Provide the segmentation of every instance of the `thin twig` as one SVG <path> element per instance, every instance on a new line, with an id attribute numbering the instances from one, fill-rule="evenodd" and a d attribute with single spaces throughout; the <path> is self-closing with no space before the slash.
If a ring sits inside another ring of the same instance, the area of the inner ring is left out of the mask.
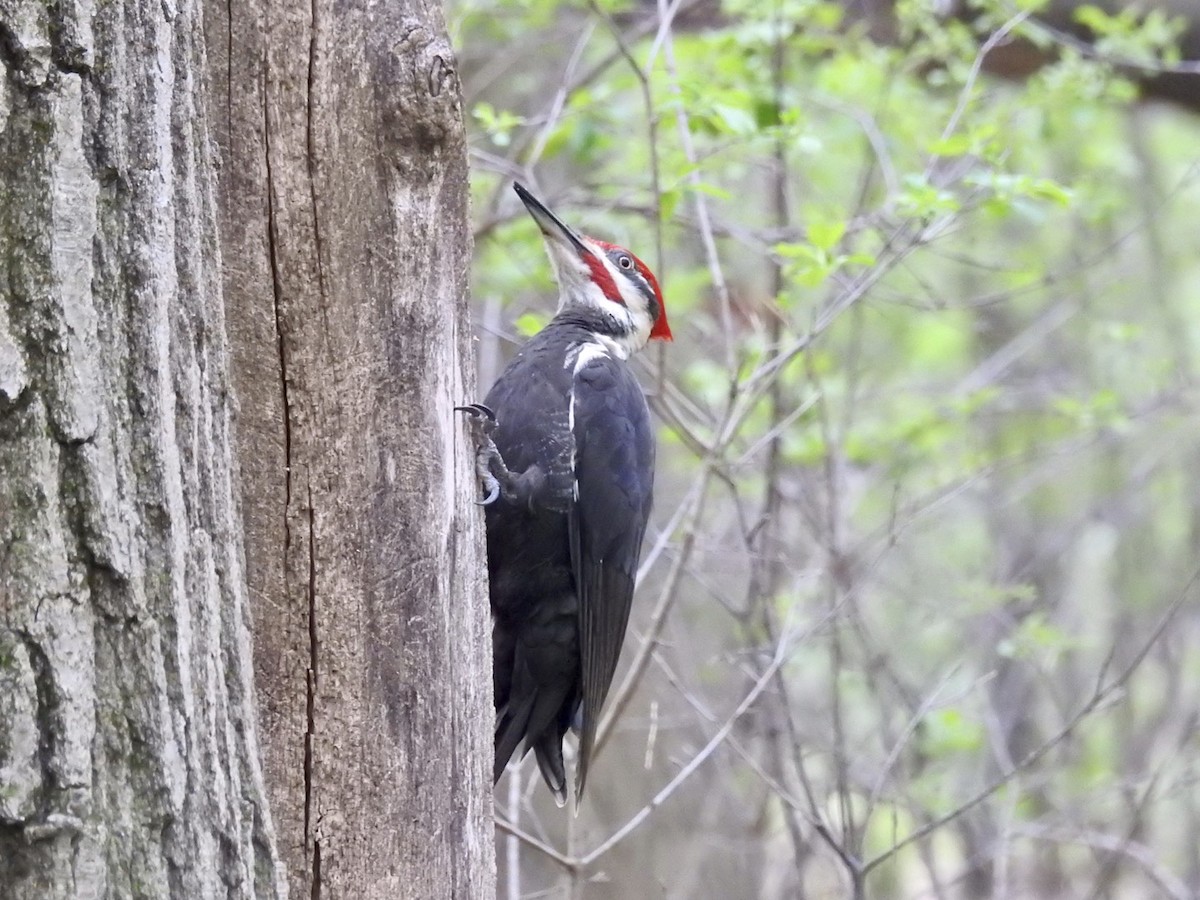
<path id="1" fill-rule="evenodd" d="M 626 838 L 652 813 L 674 794 L 685 781 L 706 762 L 727 738 L 736 723 L 753 704 L 771 682 L 775 674 L 788 658 L 788 651 L 798 642 L 786 635 L 780 642 L 772 662 L 750 691 L 705 746 L 654 797 L 651 801 L 601 844 L 579 861 L 583 865 L 590 865 Z"/>
<path id="2" fill-rule="evenodd" d="M 1057 732 L 1022 758 L 1010 771 L 1003 773 L 958 807 L 928 822 L 867 862 L 863 873 L 868 873 L 911 844 L 924 838 L 982 803 L 1011 781 L 1013 777 L 1035 765 L 1074 731 L 1082 721 L 1101 708 L 1123 688 L 1167 629 L 1200 577 L 1199 568 L 1191 576 L 1182 590 L 1169 606 L 1154 629 L 1130 662 L 1115 678 L 1106 683 L 1098 682 L 1091 696 Z"/>
<path id="3" fill-rule="evenodd" d="M 578 867 L 579 862 L 561 853 L 548 844 L 518 827 L 497 814 L 494 821 L 496 829 L 516 839 L 527 846 L 532 848 L 558 864 L 568 871 L 572 871 Z"/>
<path id="4" fill-rule="evenodd" d="M 1200 60 L 1184 60 L 1172 63 L 1159 60 L 1141 60 L 1123 55 L 1100 50 L 1092 44 L 1048 23 L 1038 17 L 1030 17 L 1030 27 L 1041 32 L 1058 44 L 1074 49 L 1086 57 L 1119 68 L 1156 74 L 1173 74 L 1196 75 L 1200 74 Z"/>
<path id="5" fill-rule="evenodd" d="M 646 805 L 593 850 L 582 856 L 566 855 L 503 818 L 497 817 L 495 821 L 496 828 L 538 851 L 575 877 L 635 831 L 641 823 L 668 800 L 716 751 L 729 737 L 736 723 L 760 697 L 782 665 L 790 658 L 790 652 L 803 641 L 805 637 L 823 624 L 824 619 L 802 630 L 789 629 L 780 640 L 771 662 L 749 691 L 712 737 Z"/>
<path id="6" fill-rule="evenodd" d="M 942 132 L 941 139 L 944 143 L 954 134 L 970 102 L 974 87 L 981 73 L 986 56 L 1009 37 L 1015 28 L 1030 18 L 1031 12 L 1027 10 L 1018 13 L 1008 20 L 987 39 L 978 51 L 962 87 L 955 107 Z M 931 158 L 926 170 L 927 177 L 938 158 L 935 154 Z"/>
<path id="7" fill-rule="evenodd" d="M 669 92 L 675 97 L 676 120 L 681 147 L 690 165 L 686 178 L 692 189 L 692 199 L 701 241 L 717 300 L 722 330 L 725 340 L 725 362 L 730 372 L 737 371 L 731 299 L 719 257 L 705 194 L 700 189 L 702 184 L 697 163 L 697 155 L 691 132 L 689 117 L 683 101 L 678 67 L 675 56 L 673 39 L 668 31 L 663 37 L 662 50 L 666 69 L 670 78 Z M 666 0 L 657 0 L 661 19 L 667 19 L 669 10 Z"/>
<path id="8" fill-rule="evenodd" d="M 1123 836 L 1119 837 L 1090 830 L 1070 830 L 1028 823 L 1014 825 L 1013 830 L 1018 835 L 1040 842 L 1045 841 L 1087 847 L 1127 857 L 1138 864 L 1157 887 L 1174 900 L 1195 900 L 1195 893 L 1178 877 L 1158 863 L 1151 848 Z"/>
<path id="9" fill-rule="evenodd" d="M 592 754 L 598 754 L 613 731 L 616 723 L 625 710 L 648 665 L 651 653 L 656 645 L 667 617 L 678 595 L 678 588 L 685 566 L 693 551 L 703 511 L 708 482 L 712 472 L 712 464 L 705 464 L 683 504 L 689 510 L 681 517 L 683 538 L 678 552 L 667 575 L 640 646 L 621 684 L 606 705 L 606 711 L 597 728 Z"/>

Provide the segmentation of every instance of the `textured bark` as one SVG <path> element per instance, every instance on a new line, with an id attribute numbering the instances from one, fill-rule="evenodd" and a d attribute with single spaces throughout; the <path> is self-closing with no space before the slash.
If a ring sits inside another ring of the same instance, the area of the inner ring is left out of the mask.
<path id="1" fill-rule="evenodd" d="M 0 0 L 0 894 L 6 898 L 179 897 L 269 897 L 283 892 L 258 760 L 244 571 L 231 465 L 229 377 L 215 238 L 214 184 L 200 77 L 204 65 L 199 8 L 189 1 Z"/>
<path id="2" fill-rule="evenodd" d="M 282 0 L 212 1 L 207 23 L 219 136 L 224 152 L 221 195 L 227 312 L 234 354 L 249 583 L 255 602 L 255 660 L 268 784 L 283 853 L 296 894 L 380 897 L 487 897 L 493 891 L 489 632 L 482 562 L 481 517 L 469 502 L 475 486 L 452 404 L 475 397 L 465 293 L 469 254 L 465 143 L 458 83 L 439 4 L 412 0 L 293 3 Z"/>

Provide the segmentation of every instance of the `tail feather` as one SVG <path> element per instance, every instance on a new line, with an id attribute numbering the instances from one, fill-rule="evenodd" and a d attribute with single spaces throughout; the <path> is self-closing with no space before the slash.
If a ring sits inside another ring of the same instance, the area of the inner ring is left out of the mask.
<path id="1" fill-rule="evenodd" d="M 554 796 L 557 806 L 561 809 L 567 802 L 566 779 L 562 747 L 562 736 L 550 731 L 544 734 L 533 746 L 542 777 Z"/>
<path id="2" fill-rule="evenodd" d="M 564 712 L 564 705 L 558 691 L 536 691 L 521 697 L 517 703 L 511 702 L 502 710 L 497 722 L 495 737 L 494 783 L 498 781 L 521 742 L 525 741 L 524 752 L 534 749 L 542 777 L 561 808 L 566 803 L 566 778 L 562 742 L 568 727 L 569 718 Z"/>
<path id="3" fill-rule="evenodd" d="M 497 782 L 507 766 L 513 754 L 525 736 L 533 706 L 535 697 L 531 696 L 516 706 L 509 704 L 498 719 L 495 732 L 495 751 L 493 783 Z"/>
<path id="4" fill-rule="evenodd" d="M 498 780 L 515 753 L 534 750 L 542 776 L 560 806 L 565 804 L 567 790 L 562 741 L 579 706 L 578 657 L 576 630 L 576 601 L 573 594 L 564 593 L 553 601 L 539 604 L 526 620 L 503 628 L 499 620 L 493 628 L 496 709 L 494 780 Z M 523 740 L 525 750 L 517 751 Z"/>

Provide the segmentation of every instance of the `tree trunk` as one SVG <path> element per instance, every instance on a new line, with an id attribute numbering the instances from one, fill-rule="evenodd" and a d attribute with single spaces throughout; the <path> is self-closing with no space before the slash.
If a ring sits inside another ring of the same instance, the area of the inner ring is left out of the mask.
<path id="1" fill-rule="evenodd" d="M 439 9 L 421 4 L 212 4 L 203 11 L 185 0 L 62 1 L 0 1 L 0 896 L 20 898 L 283 896 L 289 884 L 295 896 L 486 897 L 492 892 L 488 630 L 478 514 L 468 504 L 474 481 L 450 405 L 474 397 L 465 293 L 468 253 L 465 153 L 455 74 Z M 280 852 L 266 804 L 276 806 Z"/>
<path id="2" fill-rule="evenodd" d="M 0 2 L 0 893 L 6 898 L 269 897 L 283 892 L 258 759 L 242 549 L 231 462 L 230 399 L 208 130 L 199 74 L 203 66 L 199 9 L 188 0 L 50 3 Z"/>
<path id="3" fill-rule="evenodd" d="M 238 421 L 250 592 L 255 599 L 255 659 L 268 785 L 292 888 L 307 897 L 332 888 L 338 896 L 485 897 L 492 893 L 490 644 L 479 513 L 469 503 L 476 486 L 453 405 L 476 397 L 465 293 L 470 251 L 466 158 L 459 88 L 439 4 L 414 0 L 337 2 L 210 2 L 208 24 L 222 148 L 222 220 L 227 306 L 240 408 Z"/>

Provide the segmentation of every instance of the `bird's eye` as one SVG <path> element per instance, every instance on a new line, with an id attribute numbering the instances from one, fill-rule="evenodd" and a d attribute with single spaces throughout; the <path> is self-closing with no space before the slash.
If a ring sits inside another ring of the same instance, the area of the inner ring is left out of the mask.
<path id="1" fill-rule="evenodd" d="M 634 266 L 633 260 L 627 255 L 621 255 L 617 261 L 619 266 L 623 269 L 629 270 L 633 268 Z"/>

